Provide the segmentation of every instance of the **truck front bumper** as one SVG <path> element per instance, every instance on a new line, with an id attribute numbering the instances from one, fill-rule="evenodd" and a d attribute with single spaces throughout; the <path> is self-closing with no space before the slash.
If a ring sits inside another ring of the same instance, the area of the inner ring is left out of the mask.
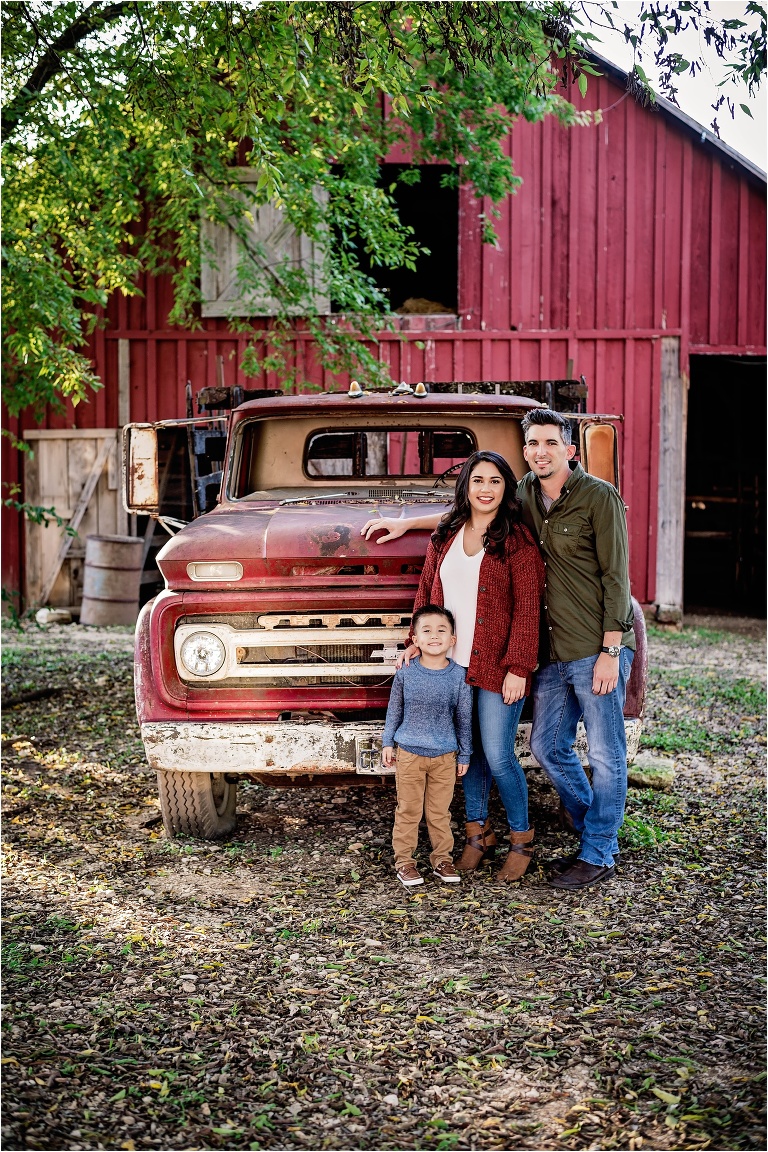
<path id="1" fill-rule="evenodd" d="M 381 724 L 373 722 L 326 722 L 223 723 L 209 722 L 147 722 L 140 726 L 149 766 L 159 771 L 292 775 L 351 773 L 363 775 L 393 775 L 395 770 L 381 766 Z M 519 725 L 515 746 L 517 756 L 523 767 L 538 766 L 530 751 L 530 722 Z M 638 750 L 643 721 L 625 718 L 628 763 L 633 762 Z M 579 724 L 575 749 L 583 764 L 588 762 L 588 746 L 583 726 Z"/>

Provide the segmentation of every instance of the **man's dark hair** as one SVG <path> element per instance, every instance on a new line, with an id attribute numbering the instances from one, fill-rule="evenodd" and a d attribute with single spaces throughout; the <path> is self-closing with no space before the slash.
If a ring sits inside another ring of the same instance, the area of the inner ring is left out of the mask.
<path id="1" fill-rule="evenodd" d="M 413 615 L 411 622 L 411 633 L 412 635 L 420 619 L 428 615 L 438 615 L 444 617 L 448 622 L 450 626 L 452 635 L 455 633 L 455 620 L 452 612 L 445 607 L 433 604 L 428 604 L 419 608 Z"/>
<path id="2" fill-rule="evenodd" d="M 522 430 L 525 439 L 530 427 L 534 425 L 538 426 L 551 425 L 557 426 L 561 431 L 563 442 L 566 446 L 572 443 L 572 431 L 570 422 L 559 413 L 549 409 L 535 409 L 528 412 L 522 422 Z"/>

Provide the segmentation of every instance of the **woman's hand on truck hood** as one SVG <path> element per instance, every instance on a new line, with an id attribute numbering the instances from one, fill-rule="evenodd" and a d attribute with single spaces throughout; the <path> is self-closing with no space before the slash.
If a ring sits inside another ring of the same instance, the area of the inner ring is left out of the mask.
<path id="1" fill-rule="evenodd" d="M 385 530 L 386 534 L 376 541 L 377 545 L 400 537 L 410 530 L 421 530 L 434 531 L 442 518 L 443 513 L 429 513 L 419 516 L 392 518 L 381 517 L 368 520 L 361 531 L 367 541 L 375 531 Z"/>
<path id="2" fill-rule="evenodd" d="M 374 518 L 367 521 L 361 530 L 361 534 L 366 540 L 370 539 L 373 533 L 380 530 L 386 530 L 386 534 L 376 541 L 378 545 L 399 537 L 403 535 L 409 530 L 409 526 L 403 518 Z"/>

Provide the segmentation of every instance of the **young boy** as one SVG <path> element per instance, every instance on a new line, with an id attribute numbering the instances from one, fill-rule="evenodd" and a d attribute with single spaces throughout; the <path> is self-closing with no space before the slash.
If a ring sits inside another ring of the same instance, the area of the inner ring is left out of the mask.
<path id="1" fill-rule="evenodd" d="M 445 608 L 428 603 L 413 615 L 411 633 L 422 654 L 395 672 L 382 740 L 382 761 L 387 768 L 396 765 L 397 804 L 392 840 L 398 879 L 406 888 L 424 883 L 414 861 L 420 820 L 424 812 L 432 847 L 430 858 L 434 875 L 447 884 L 461 880 L 452 863 L 453 840 L 449 811 L 456 777 L 465 775 L 470 759 L 472 701 L 471 688 L 465 683 L 465 670 L 446 655 L 456 642 L 453 614 Z"/>

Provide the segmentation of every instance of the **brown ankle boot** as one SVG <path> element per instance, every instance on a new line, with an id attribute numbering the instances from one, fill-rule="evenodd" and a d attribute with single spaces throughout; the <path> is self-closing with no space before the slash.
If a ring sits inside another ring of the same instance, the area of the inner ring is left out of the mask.
<path id="1" fill-rule="evenodd" d="M 525 832 L 510 832 L 509 837 L 511 848 L 502 868 L 495 879 L 504 882 L 512 882 L 520 879 L 526 871 L 533 855 L 532 843 L 534 836 L 534 829 L 530 828 Z"/>
<path id="2" fill-rule="evenodd" d="M 461 856 L 455 865 L 456 869 L 462 871 L 472 871 L 478 868 L 483 861 L 492 859 L 495 854 L 497 840 L 494 832 L 490 829 L 488 819 L 484 824 L 475 821 L 466 823 L 466 842 Z"/>

